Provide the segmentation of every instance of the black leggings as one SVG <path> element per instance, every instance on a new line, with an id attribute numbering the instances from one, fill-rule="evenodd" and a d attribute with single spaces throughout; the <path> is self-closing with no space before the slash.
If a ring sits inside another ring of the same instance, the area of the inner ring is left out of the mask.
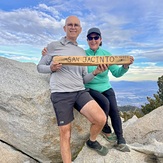
<path id="1" fill-rule="evenodd" d="M 115 133 L 117 137 L 118 138 L 123 136 L 122 125 L 121 119 L 120 118 L 119 111 L 117 105 L 117 103 L 114 90 L 111 88 L 101 93 L 97 91 L 90 89 L 90 93 L 92 97 L 93 97 L 103 110 L 105 113 L 108 120 L 108 115 L 110 116 L 112 125 Z M 102 131 L 106 133 L 111 133 L 111 129 L 108 125 L 108 123 L 106 123 Z"/>

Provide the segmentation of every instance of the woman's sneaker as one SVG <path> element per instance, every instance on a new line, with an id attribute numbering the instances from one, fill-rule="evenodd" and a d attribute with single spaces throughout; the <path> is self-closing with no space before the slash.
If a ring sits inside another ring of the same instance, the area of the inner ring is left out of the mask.
<path id="1" fill-rule="evenodd" d="M 101 132 L 101 134 L 107 141 L 111 143 L 115 143 L 117 140 L 117 136 L 113 133 L 107 134 L 103 132 Z"/>
<path id="2" fill-rule="evenodd" d="M 126 142 L 124 138 L 125 137 L 120 137 L 119 139 L 118 137 L 117 144 L 126 144 Z"/>
<path id="3" fill-rule="evenodd" d="M 107 149 L 106 147 L 101 145 L 98 141 L 94 141 L 94 142 L 89 140 L 88 139 L 86 143 L 89 148 L 94 150 L 99 154 L 103 156 L 107 155 L 108 151 L 108 147 Z"/>
<path id="4" fill-rule="evenodd" d="M 124 138 L 123 137 L 119 137 L 121 138 L 118 138 L 117 143 L 114 147 L 118 150 L 124 152 L 130 152 L 130 150 L 128 146 L 127 147 L 126 142 Z"/>

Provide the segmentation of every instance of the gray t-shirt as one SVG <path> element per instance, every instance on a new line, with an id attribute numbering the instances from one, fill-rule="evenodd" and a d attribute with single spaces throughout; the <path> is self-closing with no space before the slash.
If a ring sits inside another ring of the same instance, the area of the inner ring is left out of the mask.
<path id="1" fill-rule="evenodd" d="M 50 80 L 50 88 L 52 93 L 55 92 L 71 92 L 78 91 L 86 89 L 85 88 L 84 84 L 89 82 L 90 81 L 94 78 L 94 75 L 91 73 L 88 74 L 87 71 L 87 66 L 78 66 L 66 65 L 62 65 L 62 67 L 59 71 L 53 72 L 51 71 L 50 67 L 53 57 L 58 56 L 86 56 L 85 51 L 81 48 L 76 45 L 78 44 L 75 44 L 65 39 L 67 38 L 63 37 L 60 41 L 54 41 L 47 45 L 48 54 L 42 57 L 38 65 L 37 66 L 38 72 L 43 73 L 51 73 Z"/>

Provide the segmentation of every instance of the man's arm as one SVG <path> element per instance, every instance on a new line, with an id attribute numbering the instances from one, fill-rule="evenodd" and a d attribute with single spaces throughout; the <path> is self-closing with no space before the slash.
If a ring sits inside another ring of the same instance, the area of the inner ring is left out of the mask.
<path id="1" fill-rule="evenodd" d="M 40 61 L 39 62 L 37 66 L 37 69 L 39 73 L 52 73 L 52 71 L 50 67 L 51 62 L 52 60 L 52 56 L 48 55 L 44 55 L 46 56 L 42 56 Z"/>

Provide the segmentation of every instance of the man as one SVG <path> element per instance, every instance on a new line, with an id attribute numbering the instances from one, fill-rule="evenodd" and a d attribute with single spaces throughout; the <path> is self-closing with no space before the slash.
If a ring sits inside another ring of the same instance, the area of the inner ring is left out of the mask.
<path id="1" fill-rule="evenodd" d="M 81 32 L 82 29 L 80 24 L 80 20 L 75 16 L 69 16 L 66 20 L 63 28 L 66 34 L 60 41 L 56 41 L 48 44 L 47 48 L 48 54 L 43 56 L 42 57 L 37 67 L 39 72 L 44 73 L 51 73 L 50 81 L 51 95 L 51 100 L 53 104 L 56 115 L 59 128 L 60 136 L 60 142 L 61 154 L 63 163 L 71 163 L 71 151 L 70 147 L 71 127 L 71 123 L 74 118 L 73 111 L 73 107 L 77 110 L 83 115 L 91 122 L 90 133 L 90 137 L 87 142 L 87 146 L 92 149 L 96 151 L 101 155 L 105 155 L 108 153 L 108 149 L 96 141 L 97 136 L 101 131 L 106 121 L 106 117 L 103 111 L 97 103 L 93 99 L 85 88 L 84 84 L 88 82 L 94 78 L 94 76 L 106 70 L 108 65 L 99 65 L 96 70 L 91 73 L 87 74 L 87 67 L 83 66 L 71 66 L 59 64 L 52 61 L 53 57 L 60 55 L 67 56 L 71 56 L 75 55 L 82 56 L 86 56 L 85 52 L 82 48 L 78 47 L 76 41 L 78 36 Z"/>

